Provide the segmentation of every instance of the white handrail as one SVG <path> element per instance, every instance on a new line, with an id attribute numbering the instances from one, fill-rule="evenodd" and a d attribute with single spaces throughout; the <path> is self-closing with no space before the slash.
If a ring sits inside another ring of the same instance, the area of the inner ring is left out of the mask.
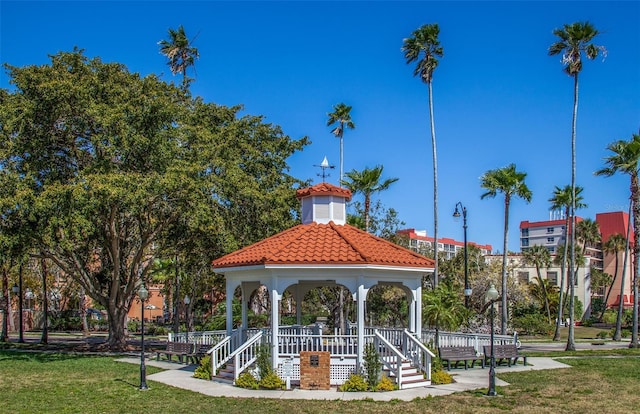
<path id="1" fill-rule="evenodd" d="M 260 330 L 256 335 L 253 336 L 232 353 L 229 359 L 234 359 L 234 382 L 245 369 L 256 361 L 259 351 L 259 347 L 261 344 L 263 335 Z"/>
<path id="2" fill-rule="evenodd" d="M 376 330 L 374 330 L 375 340 L 374 341 L 374 345 L 381 354 L 381 359 L 384 365 L 393 373 L 395 373 L 398 387 L 402 390 L 402 363 L 404 356 L 401 352 L 382 335 Z M 394 370 L 390 360 L 388 359 L 393 359 L 394 355 L 396 360 L 396 369 Z M 386 352 L 380 351 L 380 344 L 388 351 Z"/>
<path id="3" fill-rule="evenodd" d="M 405 354 L 410 357 L 414 365 L 420 368 L 426 375 L 427 380 L 431 381 L 431 359 L 436 356 L 417 338 L 412 333 L 405 329 L 404 331 L 405 345 Z"/>

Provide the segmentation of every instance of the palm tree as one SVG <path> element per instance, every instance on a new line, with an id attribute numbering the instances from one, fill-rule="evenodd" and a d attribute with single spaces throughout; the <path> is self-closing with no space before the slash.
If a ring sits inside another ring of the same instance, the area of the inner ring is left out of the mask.
<path id="1" fill-rule="evenodd" d="M 615 267 L 614 272 L 613 279 L 609 287 L 605 296 L 604 305 L 599 318 L 601 321 L 607 308 L 607 305 L 612 289 L 616 282 L 618 276 L 619 264 L 619 253 L 625 250 L 627 244 L 627 240 L 621 233 L 616 233 L 611 235 L 608 240 L 603 243 L 603 250 L 606 256 L 611 254 L 615 256 Z"/>
<path id="2" fill-rule="evenodd" d="M 578 100 L 578 76 L 582 68 L 582 54 L 586 53 L 587 58 L 594 59 L 601 52 L 606 55 L 606 49 L 601 46 L 596 46 L 590 42 L 600 33 L 588 22 L 578 22 L 571 24 L 565 24 L 562 29 L 555 29 L 552 33 L 560 39 L 548 48 L 548 55 L 562 54 L 562 62 L 566 73 L 574 78 L 574 97 L 572 121 L 571 147 L 572 161 L 571 185 L 572 191 L 571 222 L 571 227 L 569 231 L 571 237 L 570 280 L 574 279 L 573 271 L 575 258 L 575 227 L 576 223 L 575 214 L 576 186 L 575 182 L 576 174 L 576 131 Z M 572 319 L 570 322 L 568 340 L 566 350 L 575 350 L 573 323 Z"/>
<path id="3" fill-rule="evenodd" d="M 607 167 L 596 172 L 596 175 L 611 176 L 618 172 L 630 175 L 631 187 L 631 207 L 633 214 L 633 228 L 634 232 L 633 255 L 633 314 L 631 348 L 638 348 L 638 273 L 638 269 L 640 250 L 640 186 L 638 178 L 638 165 L 640 158 L 640 134 L 633 134 L 630 141 L 619 140 L 612 143 L 607 147 L 614 154 L 605 158 Z M 621 298 L 620 302 L 622 302 L 622 293 Z"/>
<path id="4" fill-rule="evenodd" d="M 549 299 L 547 295 L 547 289 L 541 275 L 541 269 L 550 267 L 551 261 L 550 251 L 545 247 L 540 245 L 535 245 L 523 251 L 523 259 L 525 263 L 535 266 L 537 275 L 537 282 L 542 291 L 545 308 L 549 323 L 551 323 L 551 315 L 549 303 Z"/>
<path id="5" fill-rule="evenodd" d="M 353 130 L 356 127 L 351 118 L 350 112 L 353 107 L 348 106 L 343 103 L 339 103 L 333 107 L 334 112 L 328 114 L 329 118 L 327 122 L 327 127 L 337 123 L 337 126 L 331 131 L 340 141 L 340 182 L 341 184 L 344 178 L 343 159 L 343 135 L 345 127 Z"/>
<path id="6" fill-rule="evenodd" d="M 438 64 L 438 58 L 443 57 L 443 49 L 438 39 L 439 31 L 439 26 L 436 24 L 425 24 L 412 33 L 412 37 L 404 39 L 402 49 L 407 64 L 417 61 L 414 71 L 414 76 L 419 76 L 422 81 L 427 84 L 428 88 L 429 110 L 433 163 L 434 219 L 434 285 L 437 286 L 438 282 L 438 197 L 437 174 L 437 160 L 435 127 L 433 111 L 433 95 L 432 86 L 433 74 Z"/>
<path id="7" fill-rule="evenodd" d="M 359 193 L 364 196 L 364 215 L 365 231 L 369 232 L 369 214 L 371 203 L 371 196 L 375 193 L 383 191 L 389 188 L 391 184 L 396 182 L 399 178 L 390 178 L 381 182 L 381 178 L 384 166 L 380 165 L 371 169 L 367 168 L 361 171 L 353 170 L 345 174 L 347 179 L 341 183 L 350 190 L 354 194 Z"/>
<path id="8" fill-rule="evenodd" d="M 551 204 L 551 210 L 560 210 L 564 211 L 565 223 L 563 235 L 564 243 L 564 252 L 562 256 L 560 285 L 559 288 L 559 299 L 558 314 L 556 320 L 556 326 L 553 341 L 560 341 L 560 327 L 563 320 L 563 308 L 564 304 L 563 297 L 566 263 L 566 258 L 568 254 L 568 246 L 567 239 L 572 202 L 572 193 L 573 195 L 572 186 L 568 185 L 563 188 L 556 186 L 553 195 L 549 200 Z M 583 198 L 581 194 L 584 189 L 580 186 L 576 186 L 575 189 L 576 198 L 575 209 L 586 207 L 588 206 L 582 202 Z"/>
<path id="9" fill-rule="evenodd" d="M 182 85 L 182 89 L 186 91 L 191 80 L 187 76 L 187 69 L 195 64 L 195 60 L 200 56 L 197 48 L 193 47 L 193 41 L 189 40 L 182 25 L 181 24 L 177 30 L 169 29 L 169 40 L 162 40 L 157 43 L 160 45 L 160 52 L 168 58 L 168 65 L 173 75 L 182 74 L 183 78 Z"/>
<path id="10" fill-rule="evenodd" d="M 504 193 L 504 222 L 503 245 L 502 274 L 502 282 L 501 299 L 502 303 L 501 334 L 506 334 L 506 327 L 508 318 L 507 301 L 507 266 L 509 209 L 512 197 L 517 196 L 530 203 L 532 195 L 531 191 L 526 185 L 524 181 L 526 173 L 516 171 L 515 163 L 508 166 L 485 172 L 481 177 L 481 187 L 487 190 L 480 198 L 483 199 L 488 197 L 493 198 L 499 193 Z"/>

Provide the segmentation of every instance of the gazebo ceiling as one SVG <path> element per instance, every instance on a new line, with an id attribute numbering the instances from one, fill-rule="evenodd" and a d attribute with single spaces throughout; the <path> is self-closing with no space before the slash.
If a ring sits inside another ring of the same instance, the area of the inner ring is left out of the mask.
<path id="1" fill-rule="evenodd" d="M 262 265 L 373 265 L 433 269 L 434 261 L 395 244 L 372 235 L 349 225 L 337 225 L 332 222 L 322 224 L 314 223 L 302 224 L 212 261 L 214 269 Z"/>

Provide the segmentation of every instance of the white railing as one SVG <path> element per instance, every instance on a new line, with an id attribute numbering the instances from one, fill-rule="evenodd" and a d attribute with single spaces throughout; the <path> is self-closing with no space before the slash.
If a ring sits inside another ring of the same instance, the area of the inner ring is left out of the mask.
<path id="1" fill-rule="evenodd" d="M 229 360 L 233 359 L 234 369 L 234 382 L 245 369 L 250 366 L 256 361 L 262 343 L 263 333 L 259 331 L 256 335 L 254 335 L 231 354 Z"/>
<path id="2" fill-rule="evenodd" d="M 462 346 L 473 346 L 477 353 L 481 354 L 483 351 L 483 346 L 491 344 L 490 334 L 447 332 L 439 331 L 439 347 Z M 514 335 L 498 335 L 494 334 L 494 345 L 504 345 L 515 344 L 519 347 L 519 343 L 516 332 Z M 435 343 L 435 330 L 423 330 L 420 340 L 424 343 L 429 344 L 433 347 Z"/>
<path id="3" fill-rule="evenodd" d="M 404 332 L 403 351 L 405 355 L 412 361 L 412 365 L 425 373 L 427 380 L 431 381 L 431 358 L 436 356 L 417 338 L 412 333 L 405 329 Z"/>
<path id="4" fill-rule="evenodd" d="M 279 355 L 286 357 L 297 356 L 302 351 L 310 351 L 314 352 L 325 351 L 329 351 L 332 357 L 337 356 L 357 356 L 357 336 L 347 335 L 297 335 L 292 334 L 288 335 L 279 335 Z"/>
<path id="5" fill-rule="evenodd" d="M 379 354 L 384 367 L 389 370 L 392 375 L 395 375 L 397 384 L 400 389 L 402 389 L 402 363 L 404 356 L 397 348 L 394 344 L 390 343 L 379 331 L 375 330 L 374 333 L 374 346 Z"/>
<path id="6" fill-rule="evenodd" d="M 220 368 L 230 360 L 234 351 L 240 346 L 241 339 L 241 331 L 235 330 L 231 336 L 226 336 L 212 347 L 207 353 L 207 354 L 211 355 L 212 371 L 215 375 Z"/>

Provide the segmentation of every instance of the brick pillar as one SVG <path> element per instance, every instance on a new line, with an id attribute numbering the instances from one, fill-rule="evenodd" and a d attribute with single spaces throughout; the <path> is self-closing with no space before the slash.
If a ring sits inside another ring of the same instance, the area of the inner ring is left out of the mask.
<path id="1" fill-rule="evenodd" d="M 311 390 L 330 390 L 330 352 L 300 351 L 300 389 Z"/>

